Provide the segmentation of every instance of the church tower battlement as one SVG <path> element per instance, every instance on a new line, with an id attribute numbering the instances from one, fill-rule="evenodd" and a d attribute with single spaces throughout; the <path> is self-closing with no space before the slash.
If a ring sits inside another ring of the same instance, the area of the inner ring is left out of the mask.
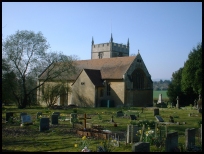
<path id="1" fill-rule="evenodd" d="M 124 57 L 129 56 L 129 38 L 127 44 L 127 45 L 115 43 L 114 44 L 112 34 L 111 32 L 111 37 L 109 42 L 108 43 L 94 44 L 93 36 L 92 38 L 91 53 L 91 59 L 100 59 L 105 58 L 120 57 Z"/>

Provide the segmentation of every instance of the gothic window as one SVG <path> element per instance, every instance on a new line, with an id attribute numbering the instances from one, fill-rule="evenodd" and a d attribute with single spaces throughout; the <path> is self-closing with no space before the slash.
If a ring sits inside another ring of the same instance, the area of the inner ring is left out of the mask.
<path id="1" fill-rule="evenodd" d="M 110 96 L 110 84 L 107 84 L 107 96 Z"/>
<path id="2" fill-rule="evenodd" d="M 103 52 L 99 52 L 98 57 L 99 55 L 99 59 L 102 59 L 103 57 Z"/>
<path id="3" fill-rule="evenodd" d="M 133 71 L 132 75 L 133 89 L 144 89 L 145 88 L 144 85 L 144 76 L 145 78 L 143 71 L 139 69 L 135 69 L 137 70 Z"/>
<path id="4" fill-rule="evenodd" d="M 103 97 L 104 93 L 103 95 L 104 92 L 102 88 L 100 91 L 100 97 Z"/>
<path id="5" fill-rule="evenodd" d="M 122 57 L 123 55 L 122 51 L 121 53 L 120 51 L 118 54 L 118 57 Z"/>

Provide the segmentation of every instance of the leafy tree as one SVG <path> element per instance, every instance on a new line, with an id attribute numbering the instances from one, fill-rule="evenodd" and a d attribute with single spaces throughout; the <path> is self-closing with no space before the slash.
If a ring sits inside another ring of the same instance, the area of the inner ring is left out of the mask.
<path id="1" fill-rule="evenodd" d="M 64 95 L 68 95 L 67 94 L 70 89 L 65 82 L 56 82 L 58 83 L 53 84 L 55 83 L 49 84 L 44 84 L 43 87 L 43 91 L 42 98 L 41 96 L 42 101 L 46 103 L 47 107 L 51 107 L 55 105 L 57 102 L 58 98 L 59 98 Z"/>
<path id="2" fill-rule="evenodd" d="M 184 94 L 182 93 L 181 86 L 181 81 L 183 68 L 181 68 L 177 71 L 176 71 L 172 74 L 171 83 L 169 85 L 167 92 L 167 94 L 171 103 L 172 101 L 175 105 L 177 96 L 179 97 L 180 101 L 180 105 L 184 104 Z"/>
<path id="3" fill-rule="evenodd" d="M 18 90 L 13 92 L 18 104 L 18 108 L 25 108 L 29 104 L 31 97 L 36 90 L 38 88 L 44 84 L 44 83 L 57 77 L 59 78 L 62 73 L 67 71 L 68 73 L 73 72 L 74 68 L 73 63 L 74 58 L 71 56 L 66 56 L 61 53 L 53 52 L 47 53 L 47 51 L 50 47 L 50 46 L 46 39 L 41 32 L 35 33 L 32 31 L 22 30 L 24 31 L 18 31 L 14 34 L 7 37 L 2 43 L 2 50 L 4 54 L 5 59 L 9 64 L 16 77 L 16 85 Z M 49 68 L 50 73 L 45 77 L 44 81 L 39 84 L 36 84 L 38 75 L 42 73 L 46 68 Z M 61 69 L 55 69 L 56 65 L 57 67 L 56 62 L 67 62 L 65 63 L 61 63 Z"/>
<path id="4" fill-rule="evenodd" d="M 200 43 L 198 43 L 197 47 L 192 49 L 189 54 L 188 56 L 188 60 L 185 62 L 184 67 L 182 74 L 181 87 L 182 85 L 182 91 L 187 94 L 189 91 L 193 91 L 197 96 L 202 93 L 202 42 Z"/>

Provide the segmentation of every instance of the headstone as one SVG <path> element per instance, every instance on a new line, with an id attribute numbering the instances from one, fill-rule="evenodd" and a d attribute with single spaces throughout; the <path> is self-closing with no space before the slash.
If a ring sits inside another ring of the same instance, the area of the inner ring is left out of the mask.
<path id="1" fill-rule="evenodd" d="M 174 118 L 171 116 L 169 116 L 169 122 L 175 123 L 174 122 Z"/>
<path id="2" fill-rule="evenodd" d="M 164 121 L 160 115 L 155 115 L 156 120 L 159 122 L 164 122 Z"/>
<path id="3" fill-rule="evenodd" d="M 201 113 L 202 113 L 202 99 L 200 94 L 199 96 L 199 99 L 197 103 L 197 106 L 198 112 L 200 108 L 201 110 L 200 109 Z M 199 112 L 199 113 L 200 113 L 200 112 Z"/>
<path id="4" fill-rule="evenodd" d="M 159 109 L 154 109 L 154 116 L 157 115 L 159 115 Z"/>
<path id="5" fill-rule="evenodd" d="M 21 113 L 20 114 L 20 119 L 21 121 L 21 117 L 22 115 L 26 115 L 28 114 L 23 112 Z"/>
<path id="6" fill-rule="evenodd" d="M 110 122 L 114 122 L 113 117 L 112 115 Z"/>
<path id="7" fill-rule="evenodd" d="M 60 116 L 60 112 L 54 112 L 51 114 L 57 114 L 59 118 Z"/>
<path id="8" fill-rule="evenodd" d="M 137 120 L 137 117 L 134 115 L 130 115 L 130 119 L 133 120 Z"/>
<path id="9" fill-rule="evenodd" d="M 148 142 L 149 143 L 142 142 L 138 142 L 132 145 L 132 152 L 150 152 L 150 143 Z"/>
<path id="10" fill-rule="evenodd" d="M 179 105 L 179 99 L 178 95 L 176 99 L 177 101 L 176 107 L 178 110 L 180 106 Z"/>
<path id="11" fill-rule="evenodd" d="M 127 125 L 127 143 L 131 143 L 139 141 L 138 140 L 137 135 L 136 137 L 137 132 L 139 129 L 137 125 Z"/>
<path id="12" fill-rule="evenodd" d="M 71 113 L 70 116 L 70 122 L 71 124 L 77 120 L 77 113 Z"/>
<path id="13" fill-rule="evenodd" d="M 21 118 L 21 123 L 22 125 L 27 124 L 32 124 L 31 116 L 29 115 L 22 115 Z"/>
<path id="14" fill-rule="evenodd" d="M 44 131 L 49 130 L 49 118 L 41 118 L 40 121 L 39 131 L 42 131 L 40 132 Z"/>
<path id="15" fill-rule="evenodd" d="M 185 141 L 185 145 L 186 149 L 192 148 L 190 147 L 195 145 L 195 137 L 196 129 L 194 128 L 190 129 L 188 127 L 185 131 L 186 140 Z"/>
<path id="16" fill-rule="evenodd" d="M 157 104 L 159 104 L 163 102 L 162 99 L 162 94 L 159 94 L 159 96 Z"/>
<path id="17" fill-rule="evenodd" d="M 10 117 L 12 121 L 13 119 L 12 120 L 13 114 L 13 112 L 6 112 L 6 121 L 9 121 Z"/>
<path id="18" fill-rule="evenodd" d="M 116 111 L 116 115 L 117 117 L 124 116 L 124 113 L 122 111 L 118 111 L 117 113 Z"/>
<path id="19" fill-rule="evenodd" d="M 42 112 L 37 112 L 36 117 L 37 120 L 41 114 L 42 117 Z"/>
<path id="20" fill-rule="evenodd" d="M 58 115 L 57 114 L 53 114 L 51 117 L 51 124 L 58 124 Z"/>
<path id="21" fill-rule="evenodd" d="M 197 100 L 195 99 L 194 103 L 194 107 L 197 108 Z"/>
<path id="22" fill-rule="evenodd" d="M 167 135 L 165 145 L 165 152 L 174 152 L 175 148 L 179 147 L 178 146 L 178 132 L 170 132 L 172 133 L 167 133 Z"/>

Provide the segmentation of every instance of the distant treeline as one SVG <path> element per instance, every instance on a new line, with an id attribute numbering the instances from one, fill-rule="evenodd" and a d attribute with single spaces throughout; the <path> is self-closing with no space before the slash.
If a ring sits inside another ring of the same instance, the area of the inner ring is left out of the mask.
<path id="1" fill-rule="evenodd" d="M 169 85 L 171 82 L 170 80 L 163 80 L 165 81 L 161 80 L 159 81 L 153 81 L 153 90 L 158 91 L 167 90 Z"/>

